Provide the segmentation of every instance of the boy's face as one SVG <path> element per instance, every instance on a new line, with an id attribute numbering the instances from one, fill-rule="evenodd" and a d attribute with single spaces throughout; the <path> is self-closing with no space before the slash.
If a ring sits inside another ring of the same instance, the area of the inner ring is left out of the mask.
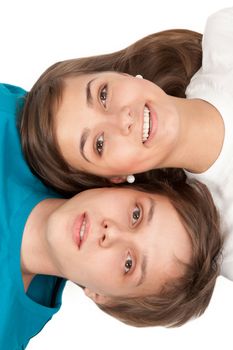
<path id="1" fill-rule="evenodd" d="M 163 283 L 169 278 L 179 276 L 183 270 L 182 265 L 177 263 L 176 258 L 186 263 L 190 261 L 191 253 L 191 244 L 187 233 L 177 213 L 167 198 L 159 195 L 146 193 L 131 189 L 116 188 L 112 189 L 102 188 L 82 192 L 66 202 L 51 214 L 48 223 L 46 234 L 49 245 L 50 255 L 58 270 L 60 275 L 87 288 L 88 293 L 92 293 L 107 297 L 116 296 L 138 296 L 153 293 L 159 290 Z"/>
<path id="2" fill-rule="evenodd" d="M 130 173 L 139 173 L 153 168 L 165 166 L 175 149 L 180 127 L 179 116 L 171 99 L 158 86 L 147 80 L 113 72 L 105 72 L 101 73 L 88 74 L 66 79 L 61 102 L 55 115 L 55 127 L 57 139 L 62 153 L 67 162 L 77 169 L 87 172 L 107 177 L 126 175 Z"/>

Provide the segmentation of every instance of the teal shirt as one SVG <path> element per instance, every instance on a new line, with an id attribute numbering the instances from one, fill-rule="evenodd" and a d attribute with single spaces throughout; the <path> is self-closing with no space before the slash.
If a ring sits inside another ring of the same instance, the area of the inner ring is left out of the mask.
<path id="1" fill-rule="evenodd" d="M 19 135 L 16 126 L 17 114 L 20 108 L 23 104 L 23 99 L 26 92 L 20 88 L 10 85 L 0 84 L 0 349 L 9 350 L 13 350 L 24 349 L 31 337 L 37 334 L 59 309 L 61 304 L 61 295 L 66 281 L 56 277 L 37 275 L 32 281 L 27 292 L 25 294 L 20 267 L 20 252 L 23 232 L 26 221 L 33 208 L 41 201 L 47 198 L 56 197 L 56 195 L 49 190 L 32 174 L 23 157 L 21 150 Z"/>

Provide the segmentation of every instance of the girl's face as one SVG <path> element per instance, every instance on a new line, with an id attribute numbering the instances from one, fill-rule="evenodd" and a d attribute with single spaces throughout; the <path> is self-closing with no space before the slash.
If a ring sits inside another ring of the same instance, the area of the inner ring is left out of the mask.
<path id="1" fill-rule="evenodd" d="M 106 177 L 126 175 L 130 173 L 139 173 L 153 168 L 165 166 L 172 156 L 177 140 L 180 126 L 178 114 L 170 97 L 163 92 L 159 87 L 147 80 L 113 72 L 99 73 L 79 76 L 66 79 L 62 100 L 55 116 L 55 127 L 57 139 L 62 153 L 67 162 L 75 168 L 91 173 Z"/>
<path id="2" fill-rule="evenodd" d="M 46 233 L 49 246 L 49 253 L 60 275 L 86 287 L 90 293 L 96 293 L 105 297 L 118 296 L 136 296 L 153 293 L 159 290 L 164 282 L 171 277 L 177 278 L 183 271 L 183 265 L 178 263 L 177 259 L 186 263 L 190 261 L 191 253 L 191 244 L 187 233 L 176 211 L 167 198 L 161 195 L 146 193 L 131 189 L 113 188 L 103 188 L 85 191 L 67 201 L 51 214 L 49 219 Z"/>

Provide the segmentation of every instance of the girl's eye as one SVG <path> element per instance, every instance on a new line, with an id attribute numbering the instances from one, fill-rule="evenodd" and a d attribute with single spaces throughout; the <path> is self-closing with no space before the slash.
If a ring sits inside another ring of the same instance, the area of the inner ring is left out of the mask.
<path id="1" fill-rule="evenodd" d="M 105 107 L 106 107 L 106 103 L 107 99 L 108 91 L 107 85 L 105 85 L 100 91 L 100 96 L 99 94 L 100 99 L 104 106 Z"/>
<path id="2" fill-rule="evenodd" d="M 132 267 L 133 263 L 132 259 L 130 254 L 129 253 L 125 262 L 125 273 L 128 273 Z"/>
<path id="3" fill-rule="evenodd" d="M 102 155 L 104 147 L 104 134 L 102 134 L 97 138 L 96 143 L 96 149 L 99 155 Z"/>
<path id="4" fill-rule="evenodd" d="M 133 211 L 132 216 L 132 223 L 133 225 L 137 223 L 136 222 L 140 219 L 141 215 L 141 209 L 137 206 L 136 206 Z"/>

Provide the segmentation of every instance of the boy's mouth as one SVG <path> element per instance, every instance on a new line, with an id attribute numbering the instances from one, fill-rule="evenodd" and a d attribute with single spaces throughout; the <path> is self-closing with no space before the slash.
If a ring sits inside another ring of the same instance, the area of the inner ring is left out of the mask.
<path id="1" fill-rule="evenodd" d="M 88 218 L 87 213 L 82 213 L 84 214 L 79 215 L 75 221 L 74 224 L 73 233 L 74 231 L 74 238 L 75 242 L 79 249 L 80 249 L 82 245 L 86 239 L 88 234 L 89 228 L 89 222 Z"/>

